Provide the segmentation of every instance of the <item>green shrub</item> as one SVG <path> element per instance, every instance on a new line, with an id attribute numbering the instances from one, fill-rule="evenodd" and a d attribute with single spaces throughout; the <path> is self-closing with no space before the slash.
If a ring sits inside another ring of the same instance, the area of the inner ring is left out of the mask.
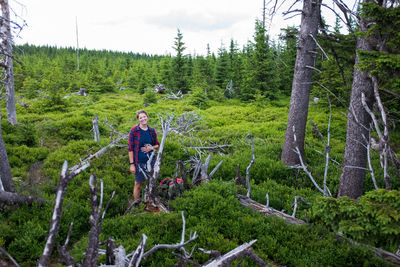
<path id="1" fill-rule="evenodd" d="M 390 251 L 395 251 L 399 245 L 400 231 L 400 192 L 396 190 L 388 191 L 381 189 L 382 190 L 368 192 L 357 201 L 351 199 L 347 197 L 343 197 L 339 199 L 321 197 L 317 198 L 312 208 L 312 219 L 314 223 L 325 225 L 335 232 L 340 232 L 353 239 L 365 243 L 378 247 L 383 247 Z"/>

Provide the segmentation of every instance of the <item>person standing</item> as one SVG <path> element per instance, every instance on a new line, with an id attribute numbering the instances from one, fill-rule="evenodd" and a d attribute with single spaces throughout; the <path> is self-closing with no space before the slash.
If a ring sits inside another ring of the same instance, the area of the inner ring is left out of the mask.
<path id="1" fill-rule="evenodd" d="M 133 191 L 134 201 L 133 205 L 138 206 L 140 202 L 140 192 L 142 185 L 146 178 L 143 172 L 147 172 L 147 163 L 150 158 L 151 152 L 155 151 L 159 147 L 159 143 L 157 137 L 155 129 L 148 126 L 148 113 L 144 110 L 139 110 L 136 112 L 136 116 L 139 122 L 138 124 L 131 128 L 129 133 L 128 146 L 129 156 L 130 172 L 135 175 L 135 183 Z M 151 163 L 153 167 L 155 160 L 155 156 Z"/>

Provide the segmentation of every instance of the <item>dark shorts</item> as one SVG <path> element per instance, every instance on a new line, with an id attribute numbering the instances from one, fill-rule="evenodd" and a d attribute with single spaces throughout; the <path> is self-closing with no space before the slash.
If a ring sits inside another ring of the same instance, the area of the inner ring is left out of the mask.
<path id="1" fill-rule="evenodd" d="M 147 167 L 147 163 L 139 163 L 139 166 L 136 168 L 135 179 L 136 182 L 141 182 L 141 183 L 147 180 L 152 174 L 152 172 L 150 173 L 148 172 Z M 153 159 L 152 164 L 152 168 L 154 167 L 155 159 Z M 143 173 L 144 171 L 146 174 L 146 175 Z M 143 171 L 140 170 L 142 169 Z"/>

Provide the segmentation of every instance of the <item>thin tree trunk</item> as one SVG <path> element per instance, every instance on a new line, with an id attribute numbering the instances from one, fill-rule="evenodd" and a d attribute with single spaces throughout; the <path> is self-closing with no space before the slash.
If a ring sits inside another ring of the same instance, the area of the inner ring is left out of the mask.
<path id="1" fill-rule="evenodd" d="M 15 192 L 15 188 L 14 184 L 12 180 L 11 170 L 8 159 L 7 153 L 2 135 L 1 124 L 1 117 L 2 119 L 1 113 L 1 109 L 0 111 L 0 185 L 1 183 L 0 190 L 2 187 L 2 190 L 9 192 Z"/>
<path id="2" fill-rule="evenodd" d="M 7 101 L 7 118 L 10 124 L 15 125 L 17 124 L 16 110 L 15 105 L 14 78 L 13 73 L 13 63 L 12 56 L 13 52 L 12 47 L 12 39 L 10 25 L 10 16 L 8 0 L 0 0 L 1 7 L 2 13 L 2 17 L 0 20 L 0 28 L 1 48 L 3 56 L 2 64 L 4 68 L 4 79 L 3 81 L 6 87 Z"/>
<path id="3" fill-rule="evenodd" d="M 317 35 L 320 15 L 321 0 L 311 1 L 313 0 L 304 0 L 301 25 L 294 74 L 288 121 L 284 145 L 281 158 L 284 163 L 291 166 L 299 164 L 299 157 L 294 151 L 295 147 L 298 147 L 304 160 L 304 144 L 306 123 L 307 121 L 310 87 L 312 79 L 312 68 L 315 64 L 315 53 L 316 43 L 314 39 Z M 295 127 L 297 135 L 297 144 L 295 144 L 293 136 L 293 126 Z"/>
<path id="4" fill-rule="evenodd" d="M 371 108 L 374 102 L 373 83 L 367 72 L 360 71 L 357 66 L 359 63 L 359 55 L 356 56 L 352 88 L 350 99 L 350 105 L 348 113 L 346 143 L 343 166 L 338 193 L 338 197 L 343 196 L 347 196 L 351 198 L 357 198 L 363 194 L 363 190 L 365 177 L 365 173 L 367 161 L 367 144 L 362 143 L 362 138 L 363 134 L 369 141 L 369 125 L 371 122 L 371 117 L 362 105 L 361 95 L 364 93 L 367 105 Z M 365 37 L 357 37 L 356 50 L 373 51 L 370 41 L 373 36 Z M 361 17 L 360 24 L 360 32 L 366 32 L 368 22 L 365 18 Z M 364 3 L 371 2 L 373 0 L 364 0 Z"/>

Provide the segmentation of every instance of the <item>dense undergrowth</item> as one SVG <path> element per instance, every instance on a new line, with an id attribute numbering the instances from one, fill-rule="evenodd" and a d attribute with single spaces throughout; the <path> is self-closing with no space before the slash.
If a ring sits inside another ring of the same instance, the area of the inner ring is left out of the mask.
<path id="1" fill-rule="evenodd" d="M 284 166 L 279 160 L 286 127 L 289 99 L 244 103 L 237 100 L 209 101 L 207 107 L 197 105 L 196 95 L 186 95 L 182 100 L 167 100 L 159 96 L 146 109 L 149 114 L 149 124 L 157 129 L 161 141 L 158 114 L 172 113 L 180 115 L 186 112 L 197 112 L 202 118 L 202 130 L 191 137 L 172 134 L 168 135 L 164 153 L 161 177 L 171 177 L 174 173 L 176 161 L 188 159 L 183 148 L 194 144 L 199 145 L 230 144 L 225 154 L 213 154 L 210 165 L 212 169 L 220 160 L 224 161 L 211 182 L 184 192 L 182 196 L 166 203 L 172 213 L 154 215 L 143 211 L 143 206 L 133 210 L 132 214 L 122 216 L 132 195 L 133 179 L 129 172 L 127 147 L 114 148 L 95 160 L 90 168 L 72 180 L 67 191 L 61 225 L 57 240 L 61 244 L 65 240 L 70 222 L 74 222 L 70 251 L 76 261 L 80 260 L 87 244 L 90 213 L 88 179 L 91 173 L 104 181 L 105 201 L 116 191 L 116 195 L 109 208 L 103 226 L 101 241 L 110 237 L 126 248 L 127 252 L 134 251 L 143 233 L 148 236 L 147 248 L 159 243 L 175 243 L 180 240 L 182 227 L 181 212 L 185 213 L 187 234 L 191 231 L 196 231 L 200 237 L 188 246 L 189 251 L 196 245 L 193 260 L 202 263 L 208 261 L 208 256 L 196 251 L 200 247 L 225 253 L 245 242 L 257 239 L 253 247 L 259 257 L 289 266 L 380 266 L 389 264 L 374 256 L 365 246 L 353 246 L 344 239 L 338 239 L 334 233 L 341 232 L 346 236 L 360 242 L 395 252 L 399 244 L 400 196 L 398 191 L 373 191 L 372 179 L 367 175 L 365 187 L 366 195 L 356 201 L 345 198 L 340 200 L 322 197 L 304 173 Z M 33 266 L 41 254 L 48 231 L 55 191 L 63 161 L 67 160 L 70 167 L 105 145 L 110 141 L 110 129 L 100 124 L 101 142 L 93 142 L 92 118 L 98 114 L 101 123 L 105 121 L 105 115 L 120 133 L 127 133 L 136 122 L 135 112 L 143 107 L 143 96 L 132 91 L 126 90 L 118 92 L 86 97 L 73 96 L 59 101 L 61 108 L 54 109 L 44 100 L 26 100 L 29 108 L 18 107 L 18 126 L 10 126 L 3 117 L 2 128 L 14 180 L 20 192 L 40 196 L 49 200 L 42 206 L 1 207 L 0 220 L 0 246 L 5 248 L 22 266 Z M 252 154 L 249 139 L 244 137 L 250 132 L 254 137 L 256 161 L 251 170 L 251 198 L 265 204 L 265 194 L 269 194 L 270 206 L 291 214 L 294 196 L 302 196 L 310 205 L 301 204 L 296 216 L 311 223 L 309 225 L 297 226 L 289 225 L 279 219 L 264 216 L 240 205 L 235 195 L 246 193 L 245 189 L 234 185 L 236 165 L 240 165 L 240 174 L 244 176 Z M 324 157 L 315 150 L 323 151 L 324 147 L 318 136 L 308 124 L 306 136 L 306 157 L 309 168 L 317 182 L 321 185 L 324 171 Z M 346 123 L 344 108 L 333 107 L 331 134 L 331 156 L 340 163 L 343 159 Z M 326 135 L 329 109 L 324 101 L 310 104 L 309 119 L 318 124 L 319 130 Z M 177 261 L 170 251 L 161 250 L 144 261 L 143 266 L 173 266 Z M 331 163 L 329 167 L 328 185 L 334 196 L 337 192 L 341 167 Z M 383 188 L 382 174 L 379 168 L 379 155 L 374 154 L 374 166 L 379 186 Z M 398 190 L 400 183 L 394 177 L 392 187 Z M 242 266 L 255 266 L 251 260 L 245 260 Z M 392 140 L 400 140 L 398 132 L 393 132 Z M 54 266 L 59 261 L 54 251 Z M 393 142 L 394 148 L 400 144 Z M 105 261 L 100 255 L 100 263 Z"/>

